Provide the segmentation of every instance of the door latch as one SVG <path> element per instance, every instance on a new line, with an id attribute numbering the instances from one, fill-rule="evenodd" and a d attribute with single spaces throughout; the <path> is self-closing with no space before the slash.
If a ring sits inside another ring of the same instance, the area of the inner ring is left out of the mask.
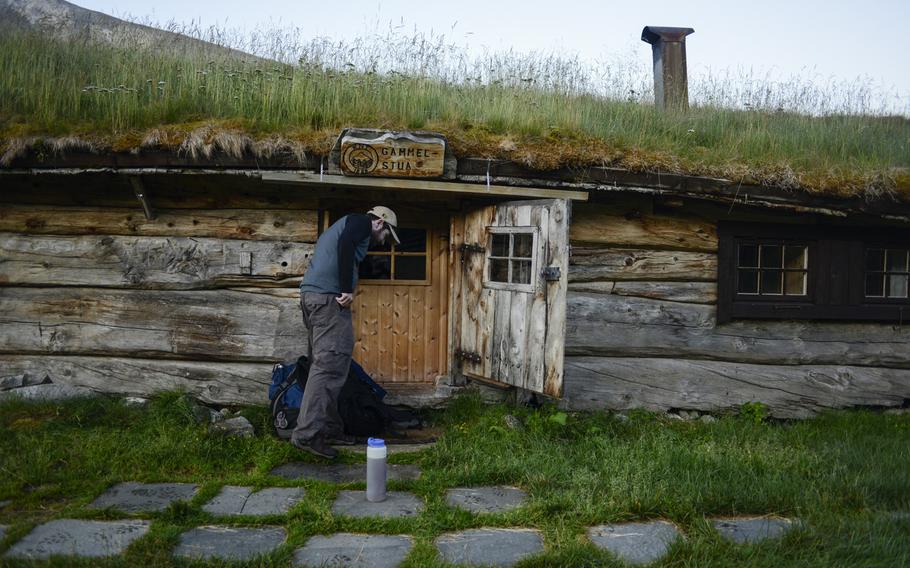
<path id="1" fill-rule="evenodd" d="M 543 278 L 547 281 L 556 281 L 560 280 L 561 276 L 561 270 L 559 266 L 549 266 L 551 267 L 546 267 L 542 270 L 542 274 Z"/>

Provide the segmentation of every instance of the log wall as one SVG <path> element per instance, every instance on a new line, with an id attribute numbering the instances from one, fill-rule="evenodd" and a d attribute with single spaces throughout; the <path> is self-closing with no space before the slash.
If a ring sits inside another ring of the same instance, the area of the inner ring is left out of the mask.
<path id="1" fill-rule="evenodd" d="M 30 375 L 107 392 L 141 395 L 163 390 L 181 389 L 212 403 L 265 403 L 271 365 L 305 352 L 306 332 L 301 319 L 297 288 L 317 239 L 318 217 L 314 196 L 297 190 L 256 185 L 256 181 L 225 176 L 160 176 L 145 180 L 156 218 L 148 221 L 124 176 L 81 175 L 49 180 L 35 178 L 0 188 L 0 377 Z"/>
<path id="2" fill-rule="evenodd" d="M 673 409 L 713 411 L 731 409 L 748 402 L 763 402 L 775 417 L 808 417 L 826 408 L 900 405 L 910 398 L 910 327 L 883 324 L 797 321 L 735 321 L 720 325 L 716 324 L 717 278 L 717 221 L 729 212 L 688 206 L 656 211 L 647 200 L 629 198 L 608 203 L 577 204 L 570 232 L 572 248 L 568 291 L 564 405 L 577 409 L 628 409 L 640 407 L 662 411 Z"/>

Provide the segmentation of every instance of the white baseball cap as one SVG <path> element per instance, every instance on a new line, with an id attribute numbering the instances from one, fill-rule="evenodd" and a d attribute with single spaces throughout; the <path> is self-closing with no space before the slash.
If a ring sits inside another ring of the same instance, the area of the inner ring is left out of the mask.
<path id="1" fill-rule="evenodd" d="M 367 213 L 376 217 L 384 221 L 387 226 L 389 226 L 390 231 L 397 245 L 401 243 L 395 229 L 397 226 L 397 216 L 390 208 L 383 206 L 376 206 L 367 212 Z"/>

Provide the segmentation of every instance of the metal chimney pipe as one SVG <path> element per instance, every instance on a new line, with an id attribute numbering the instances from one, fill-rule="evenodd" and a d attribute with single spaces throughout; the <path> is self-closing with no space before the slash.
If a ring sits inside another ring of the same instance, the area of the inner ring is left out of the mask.
<path id="1" fill-rule="evenodd" d="M 655 101 L 657 107 L 663 109 L 684 110 L 688 108 L 687 68 L 686 58 L 685 41 L 686 36 L 694 33 L 694 29 L 690 28 L 651 26 L 644 26 L 641 39 L 652 45 Z"/>

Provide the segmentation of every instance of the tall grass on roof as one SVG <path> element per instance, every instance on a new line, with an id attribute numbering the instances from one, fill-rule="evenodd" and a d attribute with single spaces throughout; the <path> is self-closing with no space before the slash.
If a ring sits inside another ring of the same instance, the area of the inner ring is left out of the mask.
<path id="1" fill-rule="evenodd" d="M 279 135 L 312 144 L 312 133 L 333 133 L 346 126 L 439 130 L 449 135 L 457 154 L 514 159 L 539 168 L 581 165 L 610 165 L 640 170 L 712 175 L 791 188 L 799 187 L 850 194 L 901 190 L 901 172 L 910 166 L 910 120 L 902 116 L 885 116 L 868 83 L 815 85 L 798 80 L 772 86 L 748 77 L 714 75 L 711 80 L 691 85 L 695 104 L 687 113 L 661 113 L 649 103 L 650 83 L 634 70 L 614 63 L 591 69 L 578 59 L 542 54 L 489 54 L 473 57 L 438 38 L 390 36 L 350 42 L 311 41 L 300 44 L 273 40 L 266 51 L 285 62 L 247 61 L 190 52 L 137 49 L 79 39 L 55 40 L 25 32 L 0 33 L 0 142 L 6 151 L 32 136 L 76 136 L 107 148 L 137 147 L 150 139 L 178 147 L 204 123 L 210 139 L 221 129 L 243 132 L 252 142 L 235 146 L 241 149 Z"/>

